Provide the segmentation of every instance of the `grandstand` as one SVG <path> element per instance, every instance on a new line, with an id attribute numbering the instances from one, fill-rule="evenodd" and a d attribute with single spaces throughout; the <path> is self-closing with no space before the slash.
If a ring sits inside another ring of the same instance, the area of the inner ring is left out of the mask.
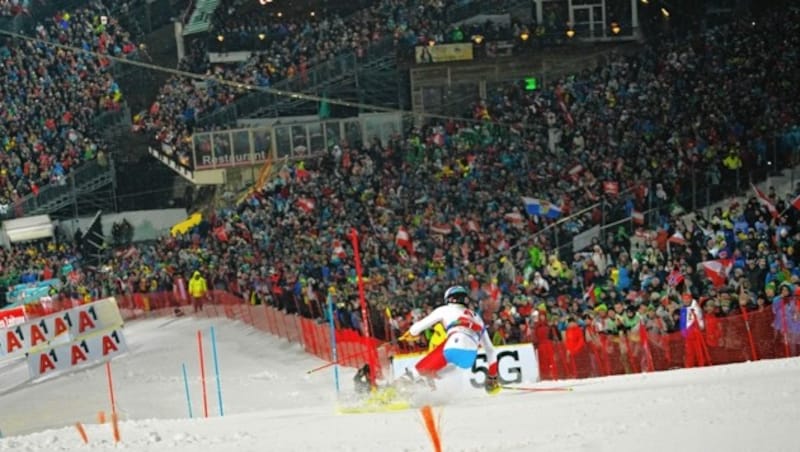
<path id="1" fill-rule="evenodd" d="M 181 305 L 173 294 L 195 270 L 204 274 L 217 304 L 261 306 L 284 321 L 323 319 L 327 294 L 335 293 L 337 325 L 357 336 L 366 330 L 392 345 L 409 324 L 432 307 L 449 284 L 465 283 L 483 310 L 497 344 L 530 341 L 565 348 L 577 329 L 586 342 L 608 338 L 614 359 L 631 356 L 621 343 L 642 340 L 640 324 L 654 337 L 682 344 L 677 319 L 684 295 L 699 302 L 708 317 L 739 322 L 737 315 L 754 312 L 763 338 L 781 331 L 787 352 L 776 352 L 777 342 L 758 346 L 770 356 L 796 356 L 795 320 L 780 308 L 800 280 L 795 249 L 800 237 L 796 175 L 800 142 L 797 68 L 798 10 L 736 11 L 719 2 L 711 13 L 718 26 L 704 27 L 686 3 L 630 0 L 438 1 L 349 2 L 353 10 L 314 8 L 315 2 L 296 3 L 293 10 L 241 1 L 192 2 L 186 10 L 171 2 L 147 20 L 114 18 L 136 8 L 156 8 L 131 1 L 108 8 L 99 2 L 34 15 L 36 40 L 19 36 L 4 39 L 2 50 L 14 69 L 3 73 L 4 102 L 0 127 L 7 152 L 2 160 L 3 202 L 8 217 L 43 213 L 66 218 L 115 209 L 113 192 L 117 151 L 136 143 L 190 185 L 212 187 L 213 196 L 172 233 L 108 250 L 94 245 L 91 254 L 61 233 L 57 242 L 11 244 L 0 256 L 8 285 L 47 279 L 57 272 L 72 276 L 58 289 L 61 300 L 85 300 L 118 294 L 132 313 Z M 150 70 L 138 57 L 144 37 L 173 17 L 179 59 L 154 99 L 131 116 L 124 93 Z M 739 337 L 727 342 L 714 338 L 713 360 L 755 359 Z M 362 315 L 350 230 L 358 233 L 370 315 Z M 598 369 L 569 367 L 563 359 L 556 377 L 598 375 Z M 641 362 L 623 363 L 600 374 L 642 371 Z M 684 364 L 666 354 L 657 357 L 663 369 Z M 93 239 L 102 234 L 99 218 L 92 222 Z M 555 372 L 556 354 L 541 372 Z"/>

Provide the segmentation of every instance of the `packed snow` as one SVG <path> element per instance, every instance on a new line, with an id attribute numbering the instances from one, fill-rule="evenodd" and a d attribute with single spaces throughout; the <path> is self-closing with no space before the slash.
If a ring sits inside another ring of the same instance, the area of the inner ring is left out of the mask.
<path id="1" fill-rule="evenodd" d="M 33 452 L 102 450 L 167 451 L 429 451 L 433 449 L 417 410 L 368 414 L 337 414 L 332 368 L 310 374 L 306 372 L 325 363 L 304 353 L 299 347 L 230 320 L 182 318 L 137 321 L 124 328 L 131 352 L 112 362 L 122 441 L 115 445 L 109 424 L 97 424 L 98 411 L 110 412 L 105 366 L 98 366 L 34 384 L 20 384 L 25 374 L 24 363 L 17 362 L 0 367 L 0 450 Z M 800 359 L 786 359 L 716 367 L 565 382 L 541 382 L 539 386 L 573 386 L 573 392 L 536 392 L 506 391 L 492 398 L 476 390 L 437 407 L 444 451 L 708 451 L 771 451 L 800 449 L 795 432 L 800 409 Z M 214 324 L 218 343 L 224 415 L 220 418 L 208 331 Z M 206 360 L 209 418 L 204 420 L 196 332 L 203 330 Z M 187 363 L 194 420 L 189 418 L 180 364 Z M 342 369 L 343 391 L 352 392 L 353 369 Z M 84 423 L 90 444 L 83 444 L 74 423 Z"/>

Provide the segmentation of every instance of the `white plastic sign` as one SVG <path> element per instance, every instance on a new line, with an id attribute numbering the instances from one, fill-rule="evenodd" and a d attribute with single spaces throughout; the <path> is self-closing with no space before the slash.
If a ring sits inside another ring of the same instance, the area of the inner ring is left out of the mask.
<path id="1" fill-rule="evenodd" d="M 533 383 L 539 381 L 539 369 L 533 345 L 528 344 L 513 345 L 496 347 L 498 362 L 498 380 L 503 385 L 527 382 Z M 480 388 L 484 386 L 488 370 L 485 353 L 480 349 L 471 372 L 462 372 L 465 383 L 475 388 Z M 392 369 L 395 377 L 403 375 L 406 368 L 412 367 L 424 357 L 425 353 L 417 353 L 413 354 L 397 355 L 392 360 Z"/>
<path id="2" fill-rule="evenodd" d="M 117 356 L 127 352 L 127 345 L 121 329 L 113 329 L 51 348 L 34 352 L 28 355 L 28 366 L 30 375 L 32 379 L 68 371 L 80 366 L 107 361 Z"/>

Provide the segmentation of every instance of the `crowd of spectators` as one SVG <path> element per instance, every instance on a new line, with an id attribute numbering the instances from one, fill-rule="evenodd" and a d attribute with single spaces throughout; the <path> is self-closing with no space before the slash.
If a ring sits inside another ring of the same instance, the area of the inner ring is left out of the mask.
<path id="1" fill-rule="evenodd" d="M 4 265 L 32 273 L 69 262 L 66 292 L 88 297 L 117 293 L 170 291 L 177 276 L 183 281 L 198 270 L 213 288 L 230 291 L 253 303 L 265 303 L 308 316 L 323 317 L 322 304 L 329 293 L 335 297 L 342 326 L 360 327 L 350 235 L 351 227 L 358 232 L 368 300 L 373 310 L 373 329 L 387 339 L 438 302 L 447 285 L 466 284 L 491 322 L 497 344 L 529 338 L 531 321 L 546 322 L 558 333 L 571 324 L 596 325 L 600 332 L 626 331 L 636 318 L 655 334 L 674 331 L 683 293 L 699 301 L 709 315 L 726 316 L 738 306 L 763 310 L 800 279 L 795 248 L 800 240 L 800 216 L 792 206 L 798 191 L 765 194 L 777 208 L 776 217 L 756 198 L 683 221 L 674 206 L 684 201 L 692 177 L 722 195 L 749 192 L 748 179 L 771 165 L 789 165 L 800 147 L 798 74 L 794 66 L 799 42 L 797 11 L 763 18 L 758 27 L 745 20 L 685 39 L 660 40 L 633 57 L 619 57 L 609 65 L 562 79 L 531 93 L 511 84 L 473 107 L 473 119 L 500 121 L 511 126 L 457 119 L 413 128 L 385 143 L 375 140 L 358 149 L 344 141 L 332 146 L 323 158 L 280 167 L 272 180 L 235 208 L 216 210 L 188 234 L 119 249 L 104 267 L 82 269 L 79 257 L 52 245 L 15 249 Z M 623 228 L 604 231 L 587 249 L 574 254 L 558 248 L 589 227 L 632 215 L 635 211 L 649 211 L 642 231 Z M 557 204 L 568 221 L 559 224 L 524 212 L 523 195 Z M 719 259 L 732 269 L 721 284 L 713 285 L 697 265 Z"/>
<path id="2" fill-rule="evenodd" d="M 135 47 L 100 3 L 68 12 L 60 12 L 36 26 L 35 31 L 38 40 L 4 39 L 0 45 L 0 56 L 4 65 L 0 80 L 0 134 L 4 151 L 0 155 L 0 204 L 5 210 L 15 201 L 31 193 L 36 195 L 43 185 L 64 183 L 66 174 L 83 162 L 107 152 L 106 145 L 91 123 L 97 114 L 121 109 L 122 93 L 113 76 L 110 59 L 48 45 L 44 41 L 55 42 L 105 54 L 120 56 L 135 52 Z"/>
<path id="3" fill-rule="evenodd" d="M 23 0 L 0 0 L 0 17 L 5 16 L 16 16 L 22 14 L 28 14 L 27 2 Z"/>
<path id="4" fill-rule="evenodd" d="M 199 41 L 191 46 L 179 69 L 209 76 L 209 80 L 202 82 L 175 76 L 169 79 L 148 111 L 141 112 L 135 119 L 135 130 L 155 134 L 156 141 L 165 145 L 162 149 L 184 165 L 188 164 L 191 134 L 197 130 L 196 119 L 235 102 L 246 90 L 216 83 L 215 78 L 266 88 L 283 79 L 308 80 L 308 72 L 316 65 L 346 53 L 352 53 L 358 58 L 366 57 L 371 46 L 393 36 L 393 46 L 380 48 L 381 54 L 392 48 L 412 47 L 418 44 L 468 42 L 477 34 L 488 42 L 497 39 L 513 39 L 528 27 L 516 21 L 506 24 L 490 22 L 459 26 L 450 25 L 446 17 L 446 10 L 461 2 L 453 0 L 383 0 L 375 2 L 353 14 L 343 17 L 335 12 L 311 16 L 307 10 L 301 15 L 277 15 L 272 7 L 253 7 L 252 1 L 247 14 L 242 14 L 243 2 L 225 1 L 217 8 L 210 41 Z M 229 51 L 242 49 L 255 50 L 245 62 L 213 64 L 209 62 L 208 51 Z M 505 2 L 494 2 L 497 8 Z"/>

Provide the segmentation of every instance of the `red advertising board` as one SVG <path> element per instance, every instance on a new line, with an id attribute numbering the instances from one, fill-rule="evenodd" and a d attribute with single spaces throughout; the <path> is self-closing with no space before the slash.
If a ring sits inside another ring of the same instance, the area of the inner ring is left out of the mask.
<path id="1" fill-rule="evenodd" d="M 25 311 L 23 306 L 16 307 L 0 310 L 0 329 L 4 328 L 8 328 L 20 324 L 25 323 Z"/>

